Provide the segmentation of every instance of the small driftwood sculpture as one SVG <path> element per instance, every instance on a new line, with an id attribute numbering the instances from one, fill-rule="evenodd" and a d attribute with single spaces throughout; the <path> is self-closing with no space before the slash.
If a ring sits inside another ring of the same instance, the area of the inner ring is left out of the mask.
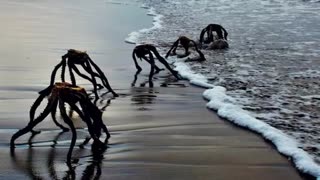
<path id="1" fill-rule="evenodd" d="M 190 54 L 189 49 L 189 48 L 192 44 L 195 48 L 200 57 L 198 60 L 198 61 L 202 61 L 206 60 L 204 55 L 203 54 L 198 48 L 196 42 L 192 40 L 187 37 L 183 36 L 180 36 L 174 43 L 171 48 L 167 53 L 165 57 L 167 58 L 170 54 L 172 50 L 173 55 L 176 55 L 176 49 L 178 48 L 179 42 L 185 50 L 185 55 L 182 57 L 185 57 L 189 55 Z"/>
<path id="2" fill-rule="evenodd" d="M 71 130 L 72 134 L 72 138 L 70 148 L 67 155 L 67 162 L 70 163 L 72 152 L 76 142 L 77 136 L 76 130 L 74 126 L 72 121 L 66 112 L 65 104 L 68 104 L 73 110 L 77 112 L 84 122 L 87 124 L 89 133 L 95 144 L 104 145 L 99 139 L 102 129 L 106 135 L 106 140 L 110 138 L 110 135 L 107 128 L 102 120 L 102 113 L 90 100 L 84 88 L 77 86 L 64 82 L 60 83 L 56 83 L 52 86 L 50 86 L 38 93 L 41 95 L 36 99 L 30 110 L 30 121 L 26 127 L 20 130 L 13 135 L 10 142 L 11 150 L 13 150 L 15 145 L 14 143 L 16 139 L 25 134 L 29 132 L 35 133 L 39 133 L 38 131 L 34 131 L 33 128 L 47 117 L 51 113 L 54 123 L 65 131 L 68 130 L 56 121 L 55 114 L 58 106 L 64 122 L 68 125 Z M 48 101 L 47 105 L 42 113 L 36 118 L 34 118 L 35 112 L 38 107 L 43 100 L 48 95 Z M 77 105 L 78 102 L 81 108 L 81 110 Z"/>
<path id="3" fill-rule="evenodd" d="M 201 45 L 204 41 L 204 36 L 206 32 L 207 36 L 205 43 L 208 44 L 214 41 L 214 36 L 213 32 L 216 32 L 217 36 L 218 39 L 222 39 L 227 40 L 228 33 L 221 25 L 217 24 L 210 24 L 202 30 L 200 34 L 200 43 Z"/>
<path id="4" fill-rule="evenodd" d="M 66 54 L 62 56 L 62 60 L 59 64 L 55 66 L 54 70 L 52 71 L 51 78 L 50 87 L 54 84 L 55 80 L 55 76 L 57 71 L 61 66 L 62 68 L 61 77 L 61 81 L 65 83 L 65 70 L 66 66 L 68 66 L 72 85 L 76 86 L 76 82 L 75 77 L 73 71 L 74 71 L 81 77 L 89 81 L 93 84 L 95 97 L 98 98 L 97 89 L 104 87 L 102 86 L 106 87 L 116 98 L 118 94 L 114 92 L 109 83 L 106 77 L 99 67 L 96 65 L 86 52 L 70 49 Z M 76 65 L 80 65 L 88 74 L 90 74 L 91 78 L 80 72 Z M 97 84 L 95 77 L 100 78 L 102 82 L 103 86 L 99 84 Z"/>

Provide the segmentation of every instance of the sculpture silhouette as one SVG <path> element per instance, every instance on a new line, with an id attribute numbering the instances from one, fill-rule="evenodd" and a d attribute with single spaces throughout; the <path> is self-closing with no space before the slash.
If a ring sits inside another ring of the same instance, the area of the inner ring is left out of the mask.
<path id="1" fill-rule="evenodd" d="M 65 131 L 67 129 L 57 122 L 55 118 L 55 113 L 58 106 L 62 117 L 65 123 L 70 127 L 72 134 L 72 138 L 70 147 L 67 156 L 67 162 L 70 163 L 73 148 L 76 142 L 77 136 L 76 130 L 74 126 L 72 121 L 66 112 L 65 103 L 69 105 L 72 109 L 76 111 L 83 121 L 87 124 L 89 133 L 95 144 L 104 145 L 99 139 L 101 135 L 101 130 L 105 131 L 106 136 L 106 140 L 110 138 L 110 135 L 107 128 L 102 120 L 102 113 L 90 100 L 84 88 L 78 87 L 65 82 L 61 83 L 55 83 L 55 85 L 47 87 L 47 88 L 39 92 L 40 96 L 38 98 L 32 106 L 30 110 L 30 120 L 27 126 L 15 133 L 12 137 L 10 142 L 11 150 L 12 152 L 14 149 L 14 141 L 21 136 L 29 132 L 36 133 L 39 133 L 33 130 L 33 128 L 47 117 L 51 112 L 54 122 L 61 128 Z M 33 117 L 37 108 L 46 96 L 49 96 L 47 105 L 42 113 L 36 118 Z M 75 104 L 79 103 L 81 109 Z"/>
<path id="2" fill-rule="evenodd" d="M 152 45 L 148 44 L 143 44 L 145 45 L 139 45 L 134 48 L 132 55 L 135 65 L 137 69 L 137 73 L 139 73 L 142 69 L 138 64 L 136 58 L 136 57 L 140 58 L 140 60 L 144 59 L 145 60 L 151 65 L 151 68 L 149 76 L 149 82 L 152 82 L 152 78 L 154 74 L 155 73 L 161 71 L 159 70 L 163 70 L 156 66 L 154 58 L 154 55 L 178 80 L 182 78 L 179 76 L 177 71 L 173 70 L 167 62 L 163 57 L 161 57 L 156 48 Z M 148 59 L 146 55 L 150 56 L 149 57 Z M 156 72 L 153 71 L 156 70 Z"/>
<path id="3" fill-rule="evenodd" d="M 228 33 L 227 32 L 221 25 L 217 24 L 210 24 L 202 30 L 200 36 L 200 43 L 201 45 L 204 40 L 204 36 L 206 32 L 207 36 L 207 39 L 205 43 L 210 44 L 208 43 L 214 42 L 214 38 L 213 31 L 215 31 L 218 39 L 222 39 L 227 40 Z"/>
<path id="4" fill-rule="evenodd" d="M 76 85 L 76 82 L 75 77 L 73 71 L 74 71 L 81 77 L 89 81 L 93 84 L 95 97 L 98 98 L 97 89 L 104 87 L 102 86 L 106 87 L 116 98 L 118 94 L 114 92 L 109 83 L 106 77 L 99 67 L 96 65 L 86 52 L 84 52 L 72 49 L 69 49 L 67 53 L 66 54 L 62 56 L 62 59 L 60 63 L 56 65 L 53 71 L 52 70 L 50 85 L 51 86 L 53 85 L 55 81 L 55 77 L 57 70 L 61 67 L 62 67 L 61 76 L 61 81 L 65 83 L 65 69 L 67 65 L 69 70 L 72 85 Z M 90 74 L 91 78 L 80 72 L 76 65 L 81 65 L 85 71 L 89 74 Z M 99 84 L 97 84 L 95 77 L 100 78 L 102 82 L 103 86 Z"/>
<path id="5" fill-rule="evenodd" d="M 201 58 L 197 60 L 199 61 L 203 61 L 206 60 L 204 55 L 203 54 L 198 48 L 196 42 L 184 36 L 180 36 L 174 43 L 170 49 L 167 53 L 165 57 L 167 58 L 170 54 L 172 50 L 173 55 L 176 55 L 176 51 L 178 47 L 179 43 L 180 43 L 185 50 L 185 54 L 184 57 L 188 56 L 190 54 L 189 49 L 190 45 L 193 44 L 196 50 L 200 57 Z"/>

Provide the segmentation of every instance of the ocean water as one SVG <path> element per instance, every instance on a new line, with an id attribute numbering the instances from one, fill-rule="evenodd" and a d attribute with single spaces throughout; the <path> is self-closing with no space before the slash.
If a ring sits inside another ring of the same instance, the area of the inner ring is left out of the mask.
<path id="1" fill-rule="evenodd" d="M 236 0 L 177 0 L 173 1 L 165 0 L 138 0 L 137 3 L 148 10 L 148 15 L 154 16 L 153 26 L 130 33 L 126 41 L 130 43 L 152 43 L 158 46 L 160 52 L 164 54 L 181 34 L 198 41 L 200 32 L 207 24 L 212 23 L 220 24 L 226 28 L 229 33 L 228 40 L 230 48 L 226 50 L 202 50 L 208 60 L 202 63 L 194 62 L 185 63 L 183 59 L 169 58 L 183 76 L 193 83 L 206 88 L 212 88 L 203 93 L 204 97 L 209 100 L 207 107 L 218 111 L 219 115 L 235 123 L 258 132 L 273 142 L 281 153 L 291 156 L 298 169 L 316 176 L 320 176 L 320 90 L 320 1 L 312 0 L 250 0 L 246 1 Z"/>

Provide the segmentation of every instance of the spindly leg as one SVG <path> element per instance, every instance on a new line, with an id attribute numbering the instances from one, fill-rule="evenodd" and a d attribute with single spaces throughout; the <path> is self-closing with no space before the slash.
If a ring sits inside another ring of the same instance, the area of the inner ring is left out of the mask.
<path id="1" fill-rule="evenodd" d="M 91 83 L 93 84 L 92 78 L 91 80 L 88 76 L 87 77 L 84 73 L 83 75 L 76 66 L 76 65 L 73 64 L 72 67 L 75 72 L 81 77 L 87 80 Z M 97 86 L 100 90 L 102 87 L 102 85 L 98 84 L 97 85 Z"/>
<path id="2" fill-rule="evenodd" d="M 171 52 L 172 51 L 174 55 L 176 54 L 176 50 L 178 46 L 179 42 L 179 38 L 178 40 L 176 40 L 170 49 L 167 53 L 165 57 L 166 58 L 168 58 Z M 156 49 L 153 49 L 153 51 L 156 51 Z"/>
<path id="3" fill-rule="evenodd" d="M 64 82 L 65 82 L 65 73 L 66 63 L 64 63 L 62 64 L 61 75 L 61 81 Z"/>
<path id="4" fill-rule="evenodd" d="M 86 109 L 86 106 L 85 109 L 87 110 L 88 114 L 93 120 L 93 124 L 99 127 L 99 129 L 101 129 L 101 127 L 104 132 L 105 132 L 106 136 L 106 140 L 110 138 L 111 135 L 110 134 L 106 126 L 103 122 L 102 118 L 102 114 L 101 110 L 98 109 L 95 105 L 90 102 L 87 102 L 86 104 L 88 109 Z"/>
<path id="5" fill-rule="evenodd" d="M 69 104 L 71 107 L 72 108 L 76 111 L 82 120 L 85 121 L 88 127 L 88 129 L 90 136 L 86 137 L 83 143 L 79 145 L 80 148 L 84 148 L 82 147 L 87 144 L 91 139 L 93 137 L 92 135 L 92 131 L 90 119 L 88 120 L 90 121 L 86 121 L 84 116 L 80 109 L 74 104 Z M 90 124 L 90 125 L 88 124 L 89 122 Z"/>
<path id="6" fill-rule="evenodd" d="M 224 39 L 223 36 L 222 29 L 217 29 L 216 32 L 219 40 L 220 39 Z"/>
<path id="7" fill-rule="evenodd" d="M 93 91 L 97 100 L 99 97 L 97 91 L 97 83 L 95 78 L 91 67 L 89 63 L 87 61 L 86 63 L 86 67 L 87 65 L 88 72 L 91 76 L 92 81 L 94 89 L 94 91 Z"/>
<path id="8" fill-rule="evenodd" d="M 72 84 L 73 85 L 74 85 L 75 87 L 76 83 L 75 77 L 72 70 L 72 65 L 68 60 L 68 67 L 69 71 Z"/>
<path id="9" fill-rule="evenodd" d="M 54 104 L 53 103 L 52 101 L 49 101 L 46 107 L 42 113 L 35 119 L 33 120 L 35 121 L 30 121 L 26 127 L 20 130 L 13 135 L 11 139 L 10 144 L 11 148 L 14 148 L 14 141 L 21 136 L 31 131 L 35 126 L 46 118 L 52 109 Z"/>
<path id="10" fill-rule="evenodd" d="M 135 53 L 136 53 L 136 50 L 133 50 L 132 57 L 134 61 L 137 71 L 139 72 L 143 69 L 138 65 L 137 61 Z"/>
<path id="11" fill-rule="evenodd" d="M 72 134 L 72 138 L 69 150 L 67 156 L 67 164 L 70 165 L 71 165 L 71 160 L 72 152 L 76 142 L 77 137 L 76 130 L 71 119 L 68 116 L 66 112 L 65 105 L 64 107 L 64 103 L 60 98 L 59 100 L 59 108 L 63 119 L 66 124 L 70 127 Z"/>
<path id="12" fill-rule="evenodd" d="M 86 65 L 85 64 L 81 64 L 81 65 L 86 72 L 89 72 L 90 71 Z M 97 72 L 92 72 L 92 73 L 94 76 L 95 77 L 102 79 L 99 74 L 95 73 Z M 97 87 L 98 89 L 102 89 L 104 87 L 102 85 L 97 83 Z M 90 80 L 92 81 L 90 81 L 93 85 L 93 82 L 91 78 Z"/>
<path id="13" fill-rule="evenodd" d="M 106 136 L 106 140 L 108 140 L 111 136 L 108 129 L 106 125 L 102 122 L 101 125 L 104 132 L 105 132 Z M 100 120 L 102 121 L 102 119 Z"/>
<path id="14" fill-rule="evenodd" d="M 85 65 L 87 64 L 81 64 L 81 65 L 83 68 L 84 69 L 88 72 L 89 72 L 89 70 L 87 66 Z M 92 74 L 96 77 L 97 77 L 101 79 L 100 75 L 97 73 L 93 71 L 92 70 Z"/>
<path id="15" fill-rule="evenodd" d="M 152 84 L 152 80 L 154 73 L 155 66 L 155 62 L 153 56 L 151 52 L 149 52 L 150 62 L 151 67 L 149 77 L 149 83 Z"/>
<path id="16" fill-rule="evenodd" d="M 36 100 L 31 107 L 31 108 L 29 112 L 29 119 L 30 117 L 29 125 L 34 119 L 34 118 L 36 110 L 39 106 L 43 100 L 46 96 L 45 94 L 40 94 L 40 95 Z M 40 131 L 36 131 L 32 129 L 31 128 L 31 132 L 34 134 L 40 133 Z"/>
<path id="17" fill-rule="evenodd" d="M 58 101 L 56 101 L 54 107 L 56 108 L 53 108 L 51 112 L 51 116 L 55 124 L 63 130 L 63 132 L 65 132 L 69 131 L 69 129 L 65 127 L 58 122 L 56 118 L 56 111 L 57 107 L 56 109 Z"/>
<path id="18" fill-rule="evenodd" d="M 87 116 L 83 114 L 81 110 L 74 104 L 69 104 L 78 114 L 83 121 L 87 124 L 88 128 L 88 130 L 91 136 L 95 141 L 99 140 L 97 136 L 96 136 L 94 131 L 93 130 L 93 126 L 91 122 L 90 117 Z"/>
<path id="19" fill-rule="evenodd" d="M 140 71 L 137 71 L 134 76 L 134 79 L 131 84 L 131 87 L 134 87 L 136 83 L 138 76 L 139 73 L 140 75 Z"/>
<path id="20" fill-rule="evenodd" d="M 153 52 L 161 63 L 175 76 L 178 80 L 181 79 L 178 74 L 178 72 L 172 69 L 165 59 L 161 57 L 159 53 L 157 52 L 155 48 L 152 49 Z"/>
<path id="21" fill-rule="evenodd" d="M 176 51 L 178 46 L 177 46 L 172 50 L 172 54 L 175 55 L 176 55 Z"/>
<path id="22" fill-rule="evenodd" d="M 202 61 L 206 60 L 206 59 L 203 53 L 199 50 L 195 41 L 191 40 L 192 44 L 193 43 L 195 47 L 195 49 L 198 53 L 200 57 L 200 61 Z"/>
<path id="23" fill-rule="evenodd" d="M 155 71 L 156 69 L 155 73 L 157 73 L 165 69 L 162 68 L 159 68 L 158 65 L 157 67 L 155 63 Z M 151 65 L 151 63 L 149 59 L 144 56 L 142 58 L 146 61 Z"/>
<path id="24" fill-rule="evenodd" d="M 108 90 L 116 97 L 120 96 L 118 94 L 114 92 L 109 83 L 106 77 L 99 67 L 89 58 L 89 64 L 88 64 L 90 67 L 90 63 L 98 73 L 102 79 L 103 83 Z"/>
<path id="25" fill-rule="evenodd" d="M 207 39 L 209 42 L 209 43 L 213 41 L 213 33 L 211 29 L 209 30 L 207 30 Z"/>
<path id="26" fill-rule="evenodd" d="M 52 72 L 51 77 L 50 86 L 52 86 L 54 84 L 55 78 L 56 73 L 59 68 L 65 63 L 67 62 L 64 60 L 63 60 L 58 64 L 57 64 Z"/>

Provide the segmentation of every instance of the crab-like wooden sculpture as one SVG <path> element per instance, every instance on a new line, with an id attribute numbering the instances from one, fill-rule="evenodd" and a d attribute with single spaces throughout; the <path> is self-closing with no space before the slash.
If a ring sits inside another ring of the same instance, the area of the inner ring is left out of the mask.
<path id="1" fill-rule="evenodd" d="M 179 75 L 177 71 L 173 70 L 165 59 L 162 57 L 161 56 L 157 50 L 156 47 L 150 44 L 143 44 L 135 47 L 132 53 L 132 55 L 137 71 L 137 73 L 141 72 L 142 68 L 138 65 L 136 57 L 139 58 L 140 58 L 140 60 L 144 59 L 146 61 L 151 65 L 151 68 L 149 76 L 149 82 L 151 82 L 154 74 L 162 70 L 163 70 L 156 66 L 154 55 L 178 80 L 182 79 Z M 150 57 L 148 58 L 147 59 L 147 54 Z M 155 72 L 153 71 L 156 70 Z"/>
<path id="2" fill-rule="evenodd" d="M 207 33 L 207 38 L 205 43 L 209 44 L 210 43 L 215 41 L 213 33 L 215 31 L 217 35 L 217 39 L 220 39 L 227 40 L 228 33 L 225 28 L 218 24 L 209 24 L 201 31 L 200 36 L 200 46 L 203 43 L 204 39 L 205 33 Z"/>
<path id="3" fill-rule="evenodd" d="M 172 53 L 170 52 L 174 53 L 171 55 L 176 55 L 176 51 L 180 43 L 185 50 L 185 54 L 181 57 L 185 57 L 189 55 L 190 54 L 189 49 L 190 46 L 193 45 L 196 51 L 199 55 L 198 61 L 204 61 L 206 60 L 204 55 L 198 48 L 196 42 L 189 38 L 185 36 L 180 36 L 174 43 L 170 49 L 167 53 L 165 57 L 166 59 Z"/>
<path id="4" fill-rule="evenodd" d="M 90 101 L 89 97 L 84 88 L 70 84 L 65 82 L 57 83 L 39 92 L 40 95 L 37 99 L 32 106 L 30 110 L 30 121 L 26 127 L 20 130 L 13 135 L 10 142 L 11 149 L 13 150 L 15 145 L 14 143 L 16 139 L 25 134 L 29 132 L 35 133 L 39 133 L 38 131 L 34 131 L 33 128 L 47 117 L 51 113 L 54 121 L 58 126 L 64 130 L 68 130 L 56 121 L 55 114 L 58 106 L 63 119 L 66 124 L 70 127 L 72 134 L 72 138 L 70 147 L 67 156 L 67 162 L 70 163 L 72 152 L 76 142 L 77 136 L 76 130 L 74 126 L 72 121 L 66 112 L 65 104 L 68 104 L 73 110 L 77 112 L 81 119 L 87 124 L 89 133 L 95 144 L 105 146 L 99 139 L 102 129 L 106 135 L 106 140 L 110 138 L 110 135 L 107 128 L 102 120 L 102 112 Z M 48 96 L 48 101 L 47 105 L 42 113 L 36 118 L 34 118 L 35 111 L 46 96 Z M 80 105 L 81 109 L 77 106 L 77 102 Z"/>
<path id="5" fill-rule="evenodd" d="M 69 49 L 67 53 L 66 54 L 62 56 L 62 59 L 60 63 L 56 65 L 51 75 L 51 80 L 50 85 L 52 86 L 53 85 L 55 81 L 55 77 L 57 70 L 61 67 L 62 67 L 61 76 L 61 81 L 65 83 L 65 70 L 66 66 L 68 66 L 72 85 L 76 85 L 76 82 L 75 77 L 73 71 L 81 77 L 89 81 L 93 84 L 95 97 L 98 98 L 97 89 L 104 87 L 102 86 L 106 87 L 116 98 L 118 94 L 114 92 L 109 83 L 106 77 L 100 68 L 93 61 L 86 52 L 81 51 L 72 49 Z M 84 74 L 80 72 L 76 65 L 80 65 L 88 74 L 90 74 L 91 78 Z M 103 86 L 97 83 L 95 77 L 100 78 L 102 82 Z"/>

